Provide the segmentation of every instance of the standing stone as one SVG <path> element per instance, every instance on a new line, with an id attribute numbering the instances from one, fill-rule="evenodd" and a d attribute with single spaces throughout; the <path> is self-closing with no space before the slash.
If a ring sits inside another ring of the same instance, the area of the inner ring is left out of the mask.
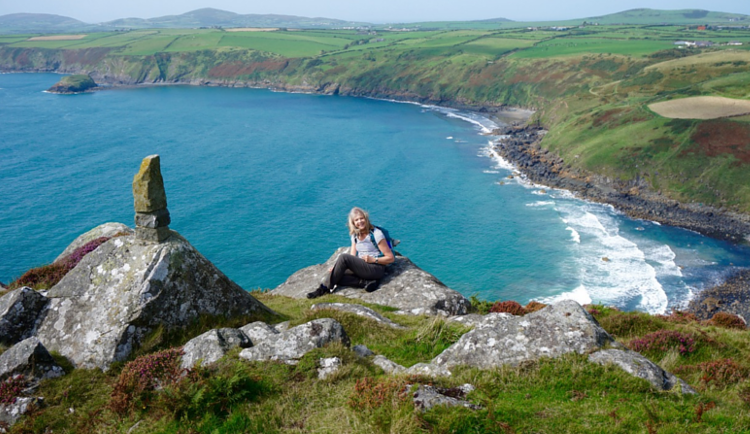
<path id="1" fill-rule="evenodd" d="M 143 240 L 161 242 L 167 239 L 171 233 L 168 226 L 171 221 L 167 206 L 167 200 L 160 168 L 160 157 L 156 155 L 150 155 L 143 159 L 139 172 L 135 175 L 132 186 L 133 188 L 136 230 L 136 237 Z"/>

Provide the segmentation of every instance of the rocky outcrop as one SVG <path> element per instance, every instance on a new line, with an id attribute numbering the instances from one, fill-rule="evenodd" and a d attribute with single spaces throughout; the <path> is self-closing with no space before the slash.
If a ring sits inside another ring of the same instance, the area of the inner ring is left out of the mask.
<path id="1" fill-rule="evenodd" d="M 629 181 L 620 181 L 573 168 L 558 156 L 538 145 L 547 131 L 537 125 L 505 127 L 495 130 L 493 134 L 504 136 L 496 142 L 493 148 L 498 154 L 515 164 L 521 172 L 533 182 L 553 187 L 574 191 L 586 199 L 612 205 L 633 218 L 645 219 L 689 229 L 715 238 L 738 242 L 750 242 L 750 216 L 731 212 L 700 204 L 682 204 L 652 190 L 646 181 L 638 177 Z"/>
<path id="2" fill-rule="evenodd" d="M 0 355 L 0 382 L 12 376 L 23 375 L 26 382 L 27 381 L 35 382 L 40 380 L 59 377 L 65 374 L 64 370 L 56 363 L 54 359 L 47 350 L 36 337 L 32 337 L 18 343 Z"/>
<path id="3" fill-rule="evenodd" d="M 40 320 L 49 301 L 46 297 L 29 287 L 22 287 L 6 294 L 0 298 L 0 344 L 10 346 L 34 335 Z"/>
<path id="4" fill-rule="evenodd" d="M 64 77 L 57 83 L 47 90 L 49 93 L 66 94 L 73 94 L 85 92 L 97 87 L 97 85 L 93 79 L 89 75 L 83 74 L 77 74 Z"/>
<path id="5" fill-rule="evenodd" d="M 357 304 L 335 303 L 318 303 L 311 306 L 311 310 L 320 310 L 331 309 L 350 313 L 367 318 L 390 327 L 399 329 L 403 329 L 404 327 L 384 317 L 372 309 Z"/>
<path id="6" fill-rule="evenodd" d="M 684 394 L 696 394 L 695 390 L 682 380 L 670 373 L 665 371 L 657 365 L 638 353 L 628 350 L 608 349 L 595 352 L 589 355 L 588 360 L 593 363 L 597 363 L 602 365 L 613 364 L 618 366 L 633 376 L 644 379 L 650 383 L 655 389 L 664 391 L 677 390 Z"/>
<path id="7" fill-rule="evenodd" d="M 77 237 L 55 260 L 55 262 L 62 260 L 71 254 L 77 249 L 96 239 L 104 237 L 111 238 L 117 235 L 123 235 L 133 234 L 134 232 L 131 228 L 121 223 L 110 222 L 100 225 Z"/>
<path id="8" fill-rule="evenodd" d="M 336 290 L 336 294 L 345 297 L 359 299 L 365 302 L 399 308 L 401 313 L 419 314 L 462 315 L 467 313 L 471 303 L 459 293 L 449 288 L 432 275 L 422 270 L 405 257 L 397 256 L 395 262 L 387 267 L 386 274 L 380 283 L 379 289 L 368 294 L 364 289 L 344 287 Z M 304 299 L 307 293 L 316 289 L 339 255 L 349 248 L 340 248 L 325 263 L 304 268 L 291 276 L 282 284 L 273 290 L 272 294 Z"/>
<path id="9" fill-rule="evenodd" d="M 696 315 L 699 320 L 710 320 L 717 312 L 725 312 L 737 315 L 744 319 L 747 323 L 750 318 L 750 270 L 742 270 L 733 275 L 723 283 L 717 286 L 702 291 L 690 302 L 688 310 Z"/>
<path id="10" fill-rule="evenodd" d="M 33 407 L 37 407 L 41 405 L 42 399 L 37 397 L 18 397 L 13 404 L 0 405 L 0 433 L 8 432 L 3 428 L 3 424 L 9 427 L 13 425 L 25 414 Z"/>
<path id="11" fill-rule="evenodd" d="M 239 347 L 244 348 L 250 347 L 252 343 L 244 333 L 239 330 L 230 328 L 223 328 L 211 330 L 187 342 L 183 347 L 183 353 L 181 364 L 181 368 L 186 369 L 192 369 L 198 362 L 202 366 L 206 366 L 217 361 L 226 355 L 231 349 Z"/>
<path id="12" fill-rule="evenodd" d="M 107 368 L 112 362 L 124 360 L 149 332 L 159 326 L 170 329 L 183 327 L 202 315 L 214 316 L 258 318 L 275 315 L 274 313 L 229 279 L 175 231 L 166 242 L 156 243 L 139 240 L 134 236 L 124 236 L 111 239 L 89 254 L 55 286 L 47 294 L 50 302 L 46 317 L 40 326 L 37 335 L 47 348 L 67 356 L 76 366 Z"/>
<path id="13" fill-rule="evenodd" d="M 282 332 L 277 335 L 272 335 L 256 346 L 245 349 L 240 353 L 240 357 L 249 361 L 266 361 L 270 360 L 281 361 L 293 365 L 309 351 L 333 342 L 340 342 L 349 347 L 349 338 L 340 323 L 330 318 L 320 318 Z"/>
<path id="14" fill-rule="evenodd" d="M 528 360 L 534 360 L 544 357 L 558 357 L 571 352 L 582 354 L 597 350 L 606 345 L 614 343 L 612 338 L 596 321 L 593 317 L 574 301 L 562 301 L 538 311 L 519 317 L 504 313 L 487 315 L 484 321 L 462 336 L 457 342 L 433 359 L 434 364 L 448 368 L 459 365 L 488 369 L 507 364 L 515 365 Z"/>

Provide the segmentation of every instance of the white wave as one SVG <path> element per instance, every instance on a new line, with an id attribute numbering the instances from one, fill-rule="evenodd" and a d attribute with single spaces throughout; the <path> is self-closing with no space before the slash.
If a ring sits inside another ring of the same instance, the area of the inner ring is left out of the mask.
<path id="1" fill-rule="evenodd" d="M 453 136 L 449 136 L 445 138 L 448 140 L 452 140 L 453 138 Z"/>
<path id="2" fill-rule="evenodd" d="M 529 207 L 540 207 L 552 205 L 556 204 L 552 201 L 536 201 L 538 202 L 531 203 L 527 203 L 526 206 Z"/>
<path id="3" fill-rule="evenodd" d="M 662 313 L 666 311 L 668 303 L 667 296 L 656 274 L 671 273 L 679 270 L 672 260 L 674 253 L 663 248 L 649 250 L 648 255 L 639 248 L 637 244 L 621 235 L 616 220 L 608 213 L 608 209 L 595 204 L 575 201 L 566 203 L 558 204 L 558 210 L 572 233 L 576 233 L 577 256 L 575 260 L 579 271 L 579 279 L 590 297 L 597 302 L 614 305 L 627 306 L 636 305 L 637 309 L 652 313 Z"/>
<path id="4" fill-rule="evenodd" d="M 562 293 L 558 295 L 544 298 L 538 301 L 546 304 L 550 304 L 565 300 L 573 300 L 577 302 L 582 305 L 588 304 L 592 304 L 592 299 L 589 294 L 589 293 L 584 285 L 581 285 L 571 291 Z"/>
<path id="5" fill-rule="evenodd" d="M 484 170 L 483 173 L 490 174 L 496 174 L 501 173 L 497 170 Z"/>
<path id="6" fill-rule="evenodd" d="M 569 226 L 567 226 L 566 229 L 567 230 L 571 232 L 571 236 L 574 242 L 578 244 L 580 244 L 581 243 L 580 234 L 573 228 Z"/>

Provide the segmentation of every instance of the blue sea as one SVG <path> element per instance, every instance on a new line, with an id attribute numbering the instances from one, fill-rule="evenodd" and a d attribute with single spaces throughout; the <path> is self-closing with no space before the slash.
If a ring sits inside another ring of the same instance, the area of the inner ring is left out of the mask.
<path id="1" fill-rule="evenodd" d="M 346 212 L 355 205 L 368 209 L 374 222 L 402 241 L 397 250 L 456 291 L 488 300 L 551 301 L 566 298 L 658 313 L 684 306 L 698 291 L 718 283 L 738 268 L 750 266 L 750 250 L 688 231 L 625 217 L 611 207 L 579 200 L 567 192 L 535 186 L 512 174 L 514 168 L 492 154 L 485 131 L 502 122 L 455 110 L 361 98 L 280 93 L 267 90 L 177 86 L 122 88 L 78 95 L 56 95 L 43 92 L 61 77 L 53 74 L 0 74 L 0 281 L 7 283 L 29 268 L 51 262 L 76 236 L 102 223 L 116 221 L 133 226 L 132 180 L 144 156 L 159 153 L 174 228 L 243 289 L 274 288 L 300 268 L 325 261 L 339 246 L 347 245 Z"/>

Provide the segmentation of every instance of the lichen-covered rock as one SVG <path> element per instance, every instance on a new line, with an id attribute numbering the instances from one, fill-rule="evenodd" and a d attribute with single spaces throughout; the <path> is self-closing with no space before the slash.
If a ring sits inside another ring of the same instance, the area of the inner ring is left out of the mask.
<path id="1" fill-rule="evenodd" d="M 59 377 L 65 374 L 64 370 L 58 365 L 47 350 L 36 337 L 32 337 L 18 343 L 0 355 L 0 381 L 4 380 L 12 376 L 23 375 L 25 379 L 33 381 Z"/>
<path id="2" fill-rule="evenodd" d="M 167 209 L 167 199 L 164 187 L 163 178 L 160 169 L 160 159 L 159 155 L 150 155 L 143 159 L 139 171 L 134 177 L 132 187 L 134 198 L 134 208 L 137 213 L 148 213 L 160 210 Z"/>
<path id="3" fill-rule="evenodd" d="M 317 370 L 319 379 L 325 379 L 332 375 L 339 370 L 342 364 L 341 359 L 337 357 L 333 357 L 331 358 L 323 358 L 319 359 L 319 364 L 320 368 Z"/>
<path id="4" fill-rule="evenodd" d="M 39 322 L 49 301 L 45 296 L 30 288 L 23 287 L 9 292 L 0 298 L 0 344 L 8 346 L 15 344 L 31 336 L 35 333 Z"/>
<path id="5" fill-rule="evenodd" d="M 450 317 L 447 321 L 449 322 L 453 322 L 461 324 L 465 326 L 473 328 L 484 321 L 486 320 L 485 316 L 475 313 L 470 314 Z"/>
<path id="6" fill-rule="evenodd" d="M 227 354 L 230 350 L 237 347 L 244 348 L 252 346 L 250 339 L 244 333 L 239 330 L 230 328 L 217 329 L 211 330 L 187 342 L 183 347 L 183 353 L 181 364 L 181 368 L 186 369 L 192 369 L 199 361 L 202 366 L 206 366 L 217 361 Z"/>
<path id="7" fill-rule="evenodd" d="M 381 368 L 385 373 L 390 374 L 398 374 L 403 373 L 406 369 L 405 367 L 392 361 L 386 357 L 381 355 L 377 355 L 372 359 L 372 363 Z"/>
<path id="8" fill-rule="evenodd" d="M 131 235 L 111 239 L 89 254 L 55 286 L 47 294 L 50 301 L 46 317 L 38 328 L 37 336 L 49 350 L 61 353 L 79 367 L 107 369 L 112 362 L 125 360 L 132 351 L 150 331 L 159 326 L 169 329 L 181 328 L 202 315 L 214 316 L 258 318 L 274 316 L 273 312 L 229 279 L 175 231 L 167 241 L 159 244 L 142 241 Z"/>
<path id="9" fill-rule="evenodd" d="M 682 380 L 674 375 L 666 371 L 640 354 L 629 350 L 609 349 L 595 352 L 588 356 L 588 360 L 593 363 L 597 363 L 602 365 L 613 364 L 618 366 L 633 376 L 644 379 L 650 383 L 656 389 L 665 391 L 677 389 L 684 394 L 696 394 L 695 390 Z"/>
<path id="10" fill-rule="evenodd" d="M 515 365 L 527 360 L 534 360 L 544 357 L 556 357 L 573 352 L 581 354 L 596 350 L 613 341 L 610 335 L 600 327 L 596 320 L 577 303 L 569 300 L 560 302 L 521 317 L 504 314 L 488 315 L 485 322 L 478 324 L 475 329 L 464 334 L 457 342 L 433 359 L 434 364 L 448 368 L 458 365 L 464 365 L 486 369 L 500 366 L 506 364 Z"/>
<path id="11" fill-rule="evenodd" d="M 463 399 L 469 393 L 475 389 L 471 384 L 464 384 L 463 386 L 449 389 L 445 388 L 440 388 L 429 385 L 419 385 L 417 390 L 413 395 L 413 402 L 416 408 L 422 411 L 427 411 L 436 406 L 442 405 L 451 407 L 460 406 L 475 410 L 481 409 L 481 406 L 474 404 Z"/>
<path id="12" fill-rule="evenodd" d="M 276 335 L 270 336 L 258 345 L 244 350 L 240 353 L 240 357 L 249 361 L 257 361 L 276 360 L 291 364 L 294 364 L 309 351 L 333 342 L 340 342 L 347 346 L 351 345 L 349 339 L 340 323 L 330 318 L 320 318 L 289 329 Z"/>
<path id="13" fill-rule="evenodd" d="M 418 363 L 410 367 L 405 369 L 404 373 L 408 375 L 417 375 L 433 377 L 441 377 L 439 376 L 447 377 L 452 375 L 450 371 L 444 367 L 440 366 L 430 363 Z"/>
<path id="14" fill-rule="evenodd" d="M 384 317 L 372 309 L 357 304 L 337 303 L 318 303 L 311 306 L 311 310 L 317 310 L 332 309 L 355 314 L 375 321 L 386 325 L 393 328 L 403 329 L 404 327 Z"/>
<path id="15" fill-rule="evenodd" d="M 109 222 L 98 226 L 79 236 L 72 242 L 65 249 L 55 260 L 55 262 L 60 260 L 70 255 L 77 249 L 94 240 L 102 237 L 106 237 L 110 238 L 120 233 L 129 234 L 134 234 L 133 229 L 121 223 Z"/>
<path id="16" fill-rule="evenodd" d="M 8 427 L 12 426 L 25 414 L 33 407 L 38 407 L 42 401 L 42 399 L 37 397 L 19 397 L 13 404 L 0 405 L 0 433 L 8 432 L 3 427 L 3 423 Z"/>
<path id="17" fill-rule="evenodd" d="M 252 323 L 251 323 L 244 326 L 239 329 L 242 332 L 247 336 L 253 345 L 257 345 L 261 342 L 265 340 L 270 336 L 279 334 L 279 331 L 275 328 L 261 321 L 257 321 Z"/>
<path id="18" fill-rule="evenodd" d="M 351 298 L 361 299 L 366 302 L 399 308 L 402 313 L 421 314 L 462 315 L 467 313 L 471 303 L 459 293 L 447 287 L 435 277 L 417 267 L 407 257 L 397 256 L 395 262 L 387 267 L 385 276 L 376 291 L 368 293 L 363 289 L 344 287 L 336 290 L 336 294 Z M 348 248 L 340 248 L 325 263 L 308 267 L 296 272 L 282 284 L 273 290 L 272 294 L 304 299 L 307 293 L 313 291 L 320 283 L 339 255 L 348 251 Z"/>

